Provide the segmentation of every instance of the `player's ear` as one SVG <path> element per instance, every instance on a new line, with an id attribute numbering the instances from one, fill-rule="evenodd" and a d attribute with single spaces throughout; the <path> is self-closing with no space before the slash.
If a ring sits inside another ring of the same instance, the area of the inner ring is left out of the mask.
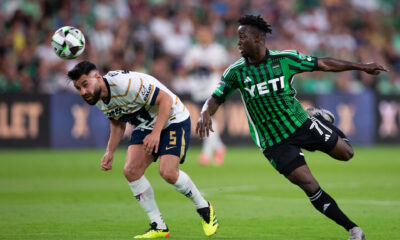
<path id="1" fill-rule="evenodd" d="M 259 32 L 258 31 L 258 30 L 251 28 L 250 31 L 250 33 L 252 37 L 254 42 L 258 44 L 259 43 L 260 43 L 262 39 L 261 40 L 261 36 Z"/>
<path id="2" fill-rule="evenodd" d="M 98 71 L 96 69 L 95 74 L 96 75 L 94 75 L 96 79 L 101 80 L 102 78 L 102 77 Z"/>
<path id="3" fill-rule="evenodd" d="M 261 42 L 261 38 L 259 34 L 253 34 L 253 39 L 256 44 L 259 44 Z"/>

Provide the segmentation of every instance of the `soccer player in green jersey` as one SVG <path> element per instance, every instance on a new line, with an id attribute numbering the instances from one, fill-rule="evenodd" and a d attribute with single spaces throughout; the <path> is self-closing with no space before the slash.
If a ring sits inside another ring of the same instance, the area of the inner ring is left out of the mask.
<path id="1" fill-rule="evenodd" d="M 262 149 L 265 156 L 276 169 L 294 184 L 298 185 L 307 195 L 315 208 L 326 216 L 345 228 L 349 232 L 351 240 L 359 240 L 366 239 L 363 231 L 342 212 L 332 197 L 322 190 L 317 181 L 313 176 L 305 161 L 301 148 L 312 151 L 318 150 L 326 153 L 337 160 L 349 161 L 353 155 L 353 150 L 346 137 L 341 131 L 332 124 L 334 119 L 333 115 L 329 111 L 318 109 L 312 109 L 307 113 L 295 97 L 295 91 L 292 86 L 292 81 L 295 74 L 310 71 L 330 71 L 335 72 L 351 70 L 359 70 L 374 75 L 387 70 L 383 67 L 375 63 L 361 64 L 329 58 L 318 58 L 304 55 L 296 51 L 289 50 L 281 51 L 267 49 L 265 43 L 267 33 L 271 33 L 270 25 L 260 16 L 247 15 L 239 18 L 238 37 L 238 48 L 243 57 L 227 68 L 223 74 L 219 85 L 211 96 L 204 104 L 196 129 L 201 138 L 207 137 L 212 128 L 211 119 L 220 105 L 238 88 L 240 92 L 248 120 L 251 135 L 255 143 Z"/>

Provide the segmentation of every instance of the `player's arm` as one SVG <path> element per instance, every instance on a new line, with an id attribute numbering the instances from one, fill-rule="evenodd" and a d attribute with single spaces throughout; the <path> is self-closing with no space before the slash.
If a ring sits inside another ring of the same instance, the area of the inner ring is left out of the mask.
<path id="1" fill-rule="evenodd" d="M 147 153 L 151 154 L 154 148 L 156 153 L 158 152 L 158 148 L 160 139 L 160 135 L 163 128 L 168 118 L 172 107 L 173 101 L 170 95 L 166 92 L 160 89 L 156 99 L 155 101 L 155 105 L 158 105 L 158 110 L 157 119 L 154 125 L 152 132 L 144 138 L 143 142 L 145 150 Z"/>
<path id="2" fill-rule="evenodd" d="M 213 96 L 211 96 L 211 97 L 207 99 L 203 106 L 200 116 L 199 120 L 198 120 L 196 128 L 196 132 L 200 137 L 202 139 L 209 136 L 209 132 L 210 130 L 213 132 L 211 116 L 213 116 L 218 109 L 219 107 L 222 103 L 217 100 L 218 99 Z"/>
<path id="3" fill-rule="evenodd" d="M 101 161 L 101 169 L 104 170 L 112 170 L 113 155 L 115 151 L 118 146 L 120 141 L 122 138 L 125 131 L 126 123 L 124 122 L 119 121 L 115 120 L 110 120 L 110 135 L 106 150 L 106 152 L 103 157 Z"/>
<path id="4" fill-rule="evenodd" d="M 318 58 L 318 66 L 317 70 L 323 71 L 334 72 L 338 72 L 352 70 L 358 70 L 363 71 L 369 74 L 377 75 L 383 71 L 387 72 L 388 70 L 382 66 L 374 62 L 365 64 L 352 62 L 330 58 Z"/>

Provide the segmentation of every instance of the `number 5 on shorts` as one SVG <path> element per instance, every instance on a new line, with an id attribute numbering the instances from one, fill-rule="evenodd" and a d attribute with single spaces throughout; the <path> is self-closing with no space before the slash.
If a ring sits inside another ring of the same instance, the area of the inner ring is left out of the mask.
<path id="1" fill-rule="evenodd" d="M 176 145 L 176 131 L 170 131 L 170 140 L 169 145 Z"/>

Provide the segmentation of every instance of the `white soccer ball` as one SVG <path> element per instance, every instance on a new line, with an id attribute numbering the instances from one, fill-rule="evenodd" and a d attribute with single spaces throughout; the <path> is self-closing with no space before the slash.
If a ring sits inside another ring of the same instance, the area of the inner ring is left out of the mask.
<path id="1" fill-rule="evenodd" d="M 58 29 L 54 34 L 52 38 L 51 44 L 56 55 L 64 59 L 73 59 L 81 55 L 85 48 L 85 40 L 84 36 L 80 30 L 74 27 L 69 26 L 65 26 Z"/>

